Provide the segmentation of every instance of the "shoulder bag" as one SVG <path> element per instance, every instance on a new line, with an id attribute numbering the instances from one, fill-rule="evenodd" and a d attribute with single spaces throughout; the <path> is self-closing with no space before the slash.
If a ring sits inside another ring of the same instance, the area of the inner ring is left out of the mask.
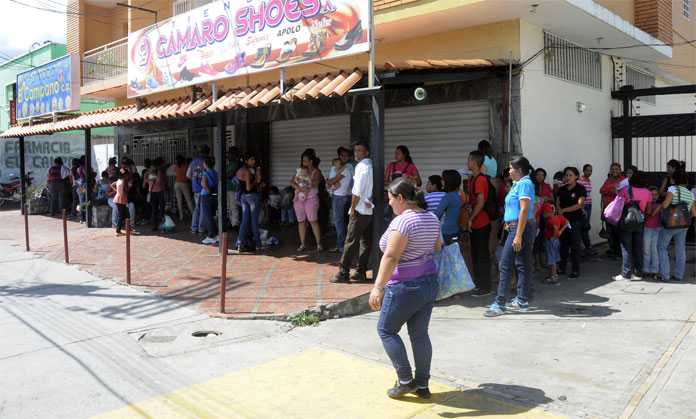
<path id="1" fill-rule="evenodd" d="M 663 212 L 662 224 L 665 229 L 675 229 L 688 228 L 690 224 L 690 213 L 689 208 L 686 203 L 681 201 L 681 187 L 676 186 L 678 203 L 669 205 Z"/>
<path id="2" fill-rule="evenodd" d="M 624 204 L 620 224 L 620 228 L 626 231 L 630 231 L 640 227 L 646 222 L 645 213 L 641 209 L 638 202 L 633 200 L 632 187 L 628 186 L 629 201 Z"/>

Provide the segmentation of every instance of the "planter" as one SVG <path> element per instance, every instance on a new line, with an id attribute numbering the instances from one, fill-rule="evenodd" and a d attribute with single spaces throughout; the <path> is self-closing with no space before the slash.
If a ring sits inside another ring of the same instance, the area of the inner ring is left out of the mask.
<path id="1" fill-rule="evenodd" d="M 92 215 L 92 222 L 91 226 L 99 228 L 104 227 L 111 227 L 111 207 L 107 205 L 98 205 L 91 207 Z"/>
<path id="2" fill-rule="evenodd" d="M 32 198 L 27 200 L 28 210 L 28 214 L 30 215 L 45 214 L 49 213 L 48 203 L 48 199 L 44 197 L 38 198 Z"/>

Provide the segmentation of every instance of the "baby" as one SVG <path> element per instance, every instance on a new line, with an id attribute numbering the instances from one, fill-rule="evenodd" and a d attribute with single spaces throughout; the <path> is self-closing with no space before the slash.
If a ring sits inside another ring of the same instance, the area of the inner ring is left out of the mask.
<path id="1" fill-rule="evenodd" d="M 332 161 L 332 168 L 329 177 L 330 181 L 338 175 L 342 173 L 345 168 L 345 166 L 339 158 L 334 158 Z M 340 185 L 340 182 L 331 182 L 331 187 L 329 191 L 330 194 L 339 189 Z"/>
<path id="2" fill-rule="evenodd" d="M 302 188 L 311 188 L 311 180 L 309 176 L 309 168 L 306 166 L 302 166 L 299 174 L 295 178 L 295 183 Z M 303 191 L 295 190 L 295 201 L 305 202 L 306 198 L 306 193 Z"/>

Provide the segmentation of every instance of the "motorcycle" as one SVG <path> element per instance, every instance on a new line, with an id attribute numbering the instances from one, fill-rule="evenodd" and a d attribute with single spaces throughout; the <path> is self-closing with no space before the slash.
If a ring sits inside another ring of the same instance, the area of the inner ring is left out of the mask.
<path id="1" fill-rule="evenodd" d="M 21 202 L 21 178 L 13 173 L 9 173 L 0 177 L 0 207 L 7 201 L 16 203 Z M 26 191 L 31 186 L 33 179 L 30 175 L 34 172 L 32 170 L 25 175 L 25 183 Z"/>

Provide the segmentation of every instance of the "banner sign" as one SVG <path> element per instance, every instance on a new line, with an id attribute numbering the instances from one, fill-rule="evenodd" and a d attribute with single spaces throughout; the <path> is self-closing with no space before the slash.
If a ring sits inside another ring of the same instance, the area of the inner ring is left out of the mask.
<path id="1" fill-rule="evenodd" d="M 248 0 L 244 1 L 222 0 L 205 5 L 130 34 L 128 40 L 128 75 L 127 94 L 129 98 L 207 82 L 238 75 L 242 75 L 365 52 L 369 50 L 369 0 Z"/>
<path id="2" fill-rule="evenodd" d="M 49 115 L 53 113 L 75 111 L 80 110 L 80 63 L 78 53 L 62 57 L 17 75 L 17 109 L 18 119 Z"/>
<path id="3" fill-rule="evenodd" d="M 17 124 L 16 102 L 16 100 L 11 100 L 9 101 L 10 111 L 10 125 L 14 125 Z"/>

